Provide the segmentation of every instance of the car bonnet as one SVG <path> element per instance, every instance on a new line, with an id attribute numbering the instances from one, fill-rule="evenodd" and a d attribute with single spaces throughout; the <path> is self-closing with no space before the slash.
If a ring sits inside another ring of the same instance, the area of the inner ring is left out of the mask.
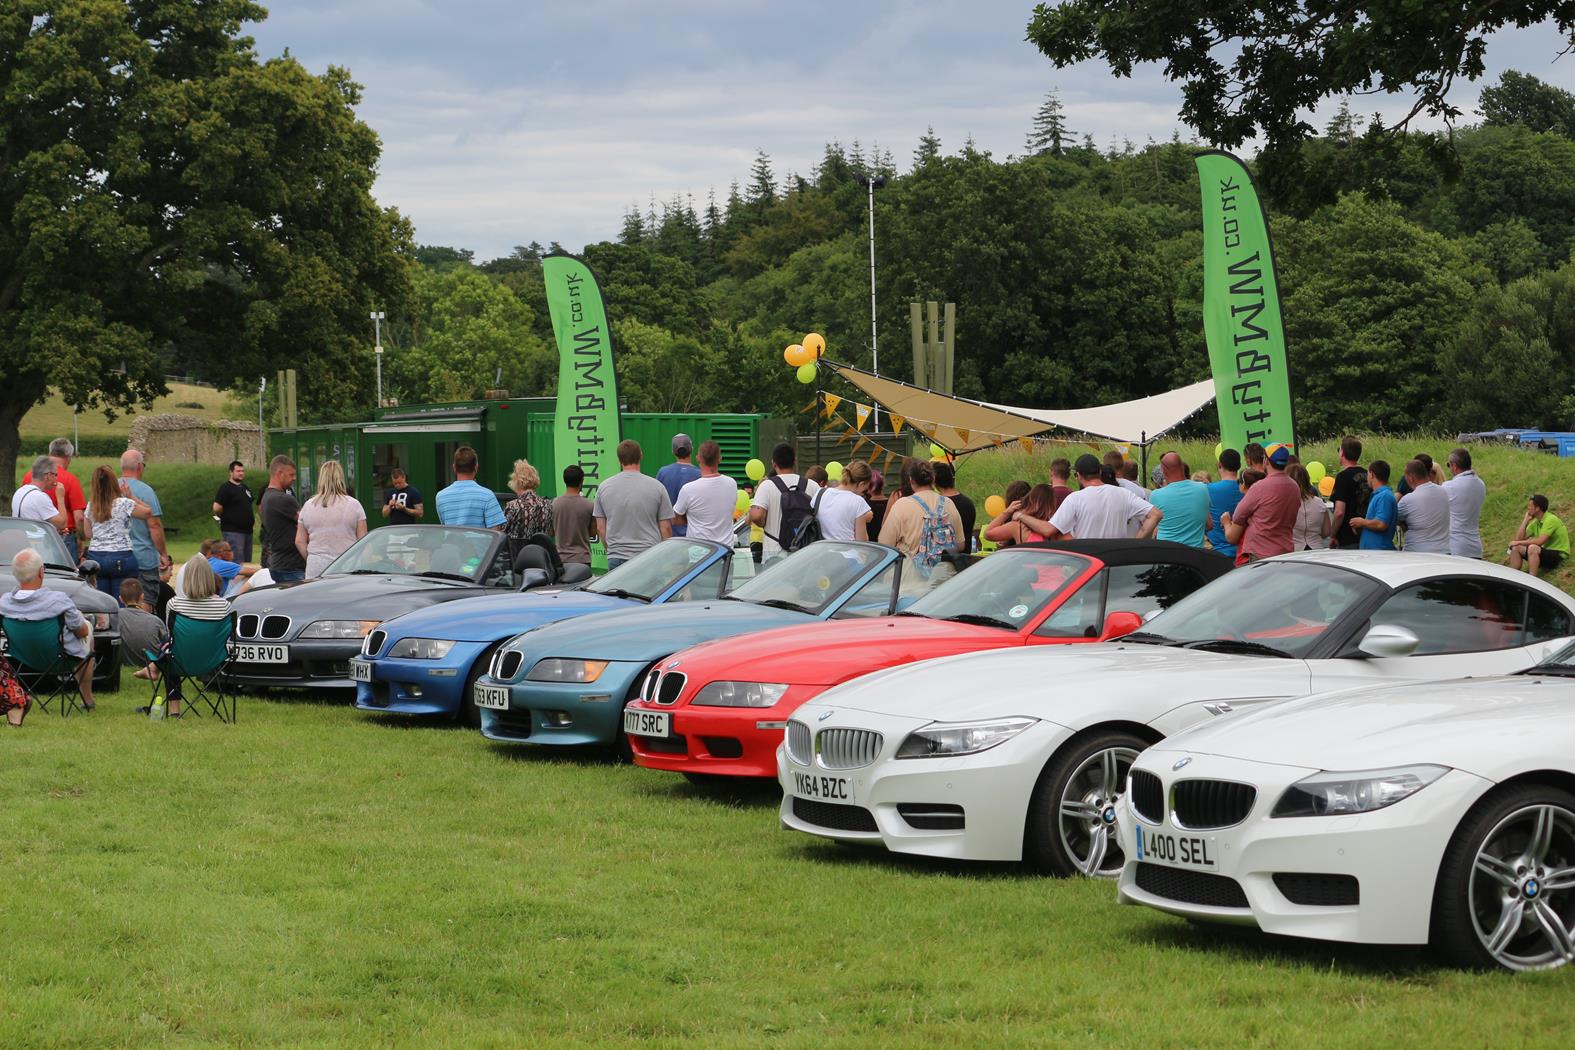
<path id="1" fill-rule="evenodd" d="M 546 625 L 507 643 L 509 648 L 521 650 L 533 658 L 552 657 L 622 661 L 647 661 L 657 659 L 701 642 L 808 621 L 807 614 L 734 601 L 716 600 L 677 603 L 652 607 L 642 606 L 579 617 L 570 621 Z"/>

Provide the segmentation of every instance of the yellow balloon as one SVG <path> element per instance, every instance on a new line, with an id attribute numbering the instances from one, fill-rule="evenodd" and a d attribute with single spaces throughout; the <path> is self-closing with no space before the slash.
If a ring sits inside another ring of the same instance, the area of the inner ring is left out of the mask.
<path id="1" fill-rule="evenodd" d="M 1322 496 L 1327 497 L 1332 496 L 1335 483 L 1335 479 L 1331 476 L 1325 475 L 1323 479 L 1318 484 L 1318 490 Z"/>
<path id="2" fill-rule="evenodd" d="M 751 498 L 747 492 L 740 491 L 737 496 L 735 507 L 736 511 L 741 512 L 747 511 L 751 504 Z"/>
<path id="3" fill-rule="evenodd" d="M 803 345 L 793 344 L 784 349 L 784 358 L 787 364 L 796 368 L 811 362 L 813 358 Z"/>
<path id="4" fill-rule="evenodd" d="M 811 384 L 815 382 L 817 377 L 818 372 L 817 365 L 811 362 L 799 366 L 796 373 L 798 381 L 803 384 Z"/>
<path id="5" fill-rule="evenodd" d="M 802 345 L 809 355 L 809 360 L 815 360 L 824 355 L 826 343 L 823 337 L 818 333 L 809 333 L 804 337 Z"/>
<path id="6" fill-rule="evenodd" d="M 1309 480 L 1315 485 L 1319 485 L 1327 474 L 1326 466 L 1318 461 L 1314 461 L 1306 464 L 1306 469 L 1309 476 Z"/>
<path id="7" fill-rule="evenodd" d="M 986 499 L 984 507 L 987 514 L 992 518 L 997 516 L 1004 512 L 1007 503 L 1001 495 L 991 495 Z"/>
<path id="8" fill-rule="evenodd" d="M 935 443 L 931 443 L 929 449 L 932 460 L 943 459 L 946 457 L 946 450 L 941 446 Z"/>
<path id="9" fill-rule="evenodd" d="M 1216 444 L 1214 452 L 1216 460 L 1217 462 L 1223 451 L 1223 443 L 1221 442 Z"/>
<path id="10" fill-rule="evenodd" d="M 830 461 L 826 466 L 827 475 L 829 480 L 835 482 L 840 481 L 843 473 L 843 466 L 840 462 L 834 461 Z"/>
<path id="11" fill-rule="evenodd" d="M 765 466 L 761 460 L 757 459 L 750 459 L 747 463 L 745 469 L 746 476 L 752 481 L 759 482 L 765 477 Z"/>

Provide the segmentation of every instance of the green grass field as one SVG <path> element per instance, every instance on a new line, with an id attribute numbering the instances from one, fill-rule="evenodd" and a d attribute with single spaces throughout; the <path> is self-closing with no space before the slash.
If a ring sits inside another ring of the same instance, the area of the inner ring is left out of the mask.
<path id="1" fill-rule="evenodd" d="M 54 437 L 72 437 L 74 425 L 83 437 L 122 436 L 128 432 L 131 420 L 141 411 L 132 413 L 120 412 L 113 421 L 100 412 L 85 412 L 75 417 L 71 407 L 57 393 L 51 393 L 49 400 L 25 413 L 19 428 L 23 435 L 36 436 L 47 440 Z M 189 415 L 208 420 L 229 419 L 226 409 L 227 393 L 211 387 L 172 382 L 169 393 L 156 399 L 150 412 Z M 249 416 L 241 416 L 255 421 L 255 411 Z"/>
<path id="2" fill-rule="evenodd" d="M 154 724 L 132 714 L 131 691 L 100 698 L 100 712 L 63 721 L 34 712 L 21 730 L 0 730 L 7 803 L 0 810 L 0 877 L 8 888 L 0 916 L 0 1046 L 549 1046 L 644 1042 L 722 1046 L 972 1045 L 1187 1046 L 1551 1046 L 1565 1043 L 1575 971 L 1519 977 L 1441 970 L 1420 950 L 1373 950 L 1214 932 L 1144 910 L 1116 907 L 1110 884 L 1033 878 L 1009 867 L 950 866 L 836 847 L 777 829 L 775 790 L 702 791 L 674 775 L 612 765 L 598 755 L 555 756 L 496 748 L 471 731 L 380 722 L 339 705 L 243 700 L 237 726 L 190 719 Z"/>

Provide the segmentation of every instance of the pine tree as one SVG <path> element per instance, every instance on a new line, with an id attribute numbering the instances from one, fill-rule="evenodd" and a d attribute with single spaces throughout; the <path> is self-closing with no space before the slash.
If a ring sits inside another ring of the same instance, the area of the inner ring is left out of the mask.
<path id="1" fill-rule="evenodd" d="M 1031 156 L 1049 153 L 1054 156 L 1062 156 L 1067 144 L 1076 134 L 1067 128 L 1061 102 L 1053 89 L 1047 96 L 1036 114 L 1027 142 L 1027 153 Z"/>
<path id="2" fill-rule="evenodd" d="M 933 126 L 929 126 L 924 135 L 920 139 L 914 154 L 914 169 L 920 169 L 939 159 L 941 154 L 941 142 L 934 132 Z"/>
<path id="3" fill-rule="evenodd" d="M 757 212 L 763 212 L 765 208 L 776 201 L 777 195 L 775 179 L 768 154 L 762 150 L 757 150 L 756 157 L 751 169 L 749 185 L 746 196 L 748 204 Z"/>
<path id="4" fill-rule="evenodd" d="M 1356 136 L 1356 122 L 1349 105 L 1349 99 L 1342 99 L 1339 108 L 1326 127 L 1325 136 L 1329 139 L 1347 146 Z"/>
<path id="5" fill-rule="evenodd" d="M 624 215 L 619 240 L 626 245 L 634 245 L 642 243 L 645 239 L 646 231 L 644 221 L 637 208 L 631 205 Z"/>

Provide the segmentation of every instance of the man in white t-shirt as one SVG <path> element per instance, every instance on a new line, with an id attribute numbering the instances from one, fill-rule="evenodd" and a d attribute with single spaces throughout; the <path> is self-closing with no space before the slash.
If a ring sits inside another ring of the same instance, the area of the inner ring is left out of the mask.
<path id="1" fill-rule="evenodd" d="M 1141 519 L 1137 538 L 1148 538 L 1154 535 L 1163 513 L 1146 500 L 1119 486 L 1103 484 L 1100 478 L 1100 461 L 1090 454 L 1083 454 L 1073 468 L 1083 487 L 1068 495 L 1043 529 L 1030 519 L 1028 525 L 1051 540 L 1066 538 L 1089 539 L 1122 538 L 1129 536 L 1128 521 L 1135 517 Z"/>
<path id="2" fill-rule="evenodd" d="M 782 497 L 785 491 L 797 489 L 801 480 L 796 470 L 796 452 L 792 444 L 784 442 L 777 445 L 772 452 L 773 475 L 759 484 L 749 513 L 751 522 L 764 530 L 763 557 L 769 559 L 783 554 L 779 539 L 782 529 Z M 821 488 L 813 480 L 804 479 L 804 492 L 812 502 Z"/>
<path id="3" fill-rule="evenodd" d="M 674 503 L 674 526 L 687 526 L 687 538 L 709 540 L 729 546 L 733 544 L 733 514 L 737 505 L 738 486 L 734 479 L 720 473 L 721 450 L 717 442 L 708 440 L 700 444 L 697 457 L 701 476 L 683 484 Z"/>
<path id="4" fill-rule="evenodd" d="M 11 505 L 11 513 L 13 517 L 49 523 L 58 529 L 65 529 L 68 518 L 65 511 L 59 509 L 50 494 L 55 488 L 59 468 L 50 456 L 40 456 L 34 461 L 30 474 L 33 482 L 20 486 L 14 493 Z"/>

